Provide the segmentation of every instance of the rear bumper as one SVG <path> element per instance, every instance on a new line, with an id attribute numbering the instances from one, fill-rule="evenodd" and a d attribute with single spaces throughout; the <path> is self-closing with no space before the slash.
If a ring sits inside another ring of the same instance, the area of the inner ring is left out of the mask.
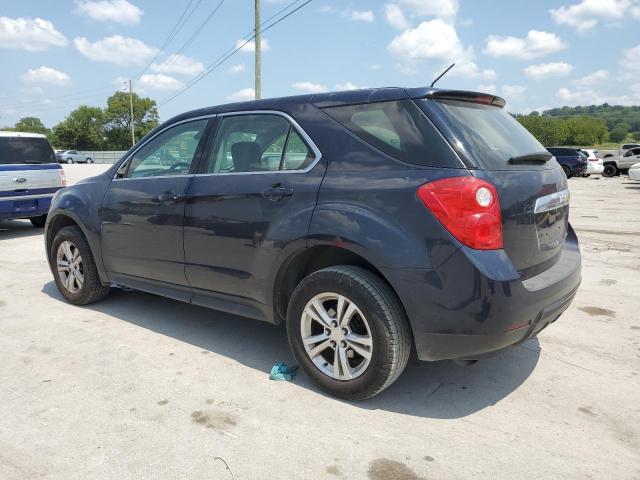
<path id="1" fill-rule="evenodd" d="M 581 259 L 578 240 L 570 227 L 565 246 L 556 264 L 545 272 L 523 281 L 503 251 L 479 251 L 461 248 L 437 270 L 410 270 L 384 269 L 383 273 L 395 289 L 404 305 L 411 324 L 418 356 L 421 360 L 476 359 L 497 354 L 506 348 L 527 340 L 558 319 L 569 306 L 581 281 Z"/>
<path id="2" fill-rule="evenodd" d="M 11 200 L 3 200 L 0 196 L 0 219 L 13 219 L 37 217 L 48 214 L 53 194 L 48 195 L 43 195 L 35 198 L 27 196 L 23 199 L 17 199 L 13 196 Z"/>
<path id="3" fill-rule="evenodd" d="M 597 163 L 589 162 L 587 166 L 586 174 L 602 174 L 604 171 L 604 165 L 602 164 Z"/>

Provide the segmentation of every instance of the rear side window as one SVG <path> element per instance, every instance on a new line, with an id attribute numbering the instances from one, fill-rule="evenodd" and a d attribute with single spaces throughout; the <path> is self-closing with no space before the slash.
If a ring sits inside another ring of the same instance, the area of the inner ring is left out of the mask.
<path id="1" fill-rule="evenodd" d="M 53 150 L 49 142 L 46 138 L 30 137 L 0 137 L 0 164 L 42 164 L 55 163 L 56 161 Z"/>
<path id="2" fill-rule="evenodd" d="M 441 136 L 419 108 L 410 100 L 383 102 L 324 108 L 325 112 L 352 132 L 366 142 L 398 160 L 417 165 L 457 168 L 461 166 L 460 162 Z"/>
<path id="3" fill-rule="evenodd" d="M 448 136 L 451 136 L 450 141 L 456 148 L 482 168 L 499 170 L 515 168 L 508 161 L 512 158 L 544 152 L 547 150 L 514 118 L 500 107 L 469 102 L 452 100 L 421 100 L 425 108 L 434 109 L 437 113 L 436 117 L 438 122 L 444 121 Z M 536 166 L 528 165 L 525 168 L 536 168 Z M 545 168 L 542 164 L 539 168 Z"/>

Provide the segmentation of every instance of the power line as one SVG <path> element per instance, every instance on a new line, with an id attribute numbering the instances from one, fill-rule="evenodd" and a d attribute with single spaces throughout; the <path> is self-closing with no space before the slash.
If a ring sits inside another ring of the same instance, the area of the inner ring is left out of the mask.
<path id="1" fill-rule="evenodd" d="M 195 31 L 187 41 L 182 46 L 178 51 L 168 57 L 167 61 L 158 69 L 157 73 L 161 73 L 174 64 L 178 56 L 182 54 L 195 40 L 197 37 L 214 16 L 220 8 L 225 1 L 226 0 L 220 0 L 220 1 L 209 15 L 205 19 L 199 27 Z"/>
<path id="2" fill-rule="evenodd" d="M 183 93 L 199 82 L 208 75 L 218 68 L 255 38 L 255 29 L 252 32 L 244 37 L 244 42 L 229 49 L 220 57 L 206 68 L 205 71 L 195 77 L 179 90 L 173 94 L 167 97 L 158 103 L 158 107 L 164 105 Z M 260 29 L 263 32 L 267 31 L 298 11 L 314 0 L 307 0 L 271 24 L 263 28 L 262 25 L 267 23 L 276 16 L 286 10 L 301 0 L 296 0 L 285 7 L 262 24 Z"/>

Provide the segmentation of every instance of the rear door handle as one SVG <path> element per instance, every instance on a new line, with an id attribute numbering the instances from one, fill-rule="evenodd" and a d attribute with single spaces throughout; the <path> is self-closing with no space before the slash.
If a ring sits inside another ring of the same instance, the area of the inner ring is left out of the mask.
<path id="1" fill-rule="evenodd" d="M 278 201 L 285 197 L 289 197 L 293 195 L 295 190 L 294 188 L 290 187 L 275 186 L 270 188 L 263 190 L 262 195 L 263 197 L 268 198 L 273 201 Z"/>
<path id="2" fill-rule="evenodd" d="M 179 194 L 175 192 L 167 192 L 160 194 L 158 197 L 158 201 L 161 202 L 175 202 L 180 201 L 183 197 Z"/>

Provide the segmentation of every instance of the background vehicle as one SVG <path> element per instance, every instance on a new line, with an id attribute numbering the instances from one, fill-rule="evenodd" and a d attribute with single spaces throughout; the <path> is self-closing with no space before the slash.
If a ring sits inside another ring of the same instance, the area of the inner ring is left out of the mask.
<path id="1" fill-rule="evenodd" d="M 628 173 L 629 177 L 631 180 L 640 181 L 640 163 L 637 163 L 630 168 Z"/>
<path id="2" fill-rule="evenodd" d="M 634 154 L 627 155 L 631 149 L 635 150 L 640 148 L 640 144 L 623 144 L 617 153 L 613 154 L 609 153 L 603 156 L 604 166 L 604 171 L 603 175 L 609 177 L 615 176 L 622 172 L 627 171 L 631 166 L 638 162 L 633 160 Z"/>
<path id="3" fill-rule="evenodd" d="M 569 224 L 569 194 L 564 171 L 540 143 L 503 109 L 505 101 L 492 95 L 425 88 L 384 88 L 263 100 L 198 110 L 175 117 L 149 134 L 106 173 L 67 188 L 55 197 L 45 231 L 47 254 L 58 289 L 69 302 L 83 306 L 105 297 L 113 283 L 276 324 L 286 323 L 290 346 L 301 368 L 324 390 L 344 399 L 371 398 L 394 382 L 404 369 L 413 347 L 421 360 L 477 360 L 529 339 L 557 319 L 570 304 L 580 282 L 581 260 L 576 236 Z"/>
<path id="4" fill-rule="evenodd" d="M 547 147 L 548 151 L 553 154 L 557 161 L 561 166 L 567 178 L 571 178 L 573 176 L 581 176 L 587 173 L 587 158 L 581 153 L 580 149 L 565 147 Z"/>
<path id="5" fill-rule="evenodd" d="M 77 163 L 93 163 L 93 159 L 89 156 L 75 150 L 66 150 L 56 154 L 57 162 L 70 164 Z"/>
<path id="6" fill-rule="evenodd" d="M 587 158 L 587 170 L 583 177 L 587 177 L 593 174 L 602 174 L 604 171 L 604 164 L 603 160 L 598 157 L 599 153 L 597 150 L 587 149 L 582 149 L 579 151 L 583 153 Z"/>
<path id="7" fill-rule="evenodd" d="M 10 219 L 29 218 L 34 226 L 43 228 L 53 194 L 67 184 L 61 165 L 56 163 L 54 153 L 46 137 L 40 134 L 13 132 L 0 132 L 0 219 Z"/>

